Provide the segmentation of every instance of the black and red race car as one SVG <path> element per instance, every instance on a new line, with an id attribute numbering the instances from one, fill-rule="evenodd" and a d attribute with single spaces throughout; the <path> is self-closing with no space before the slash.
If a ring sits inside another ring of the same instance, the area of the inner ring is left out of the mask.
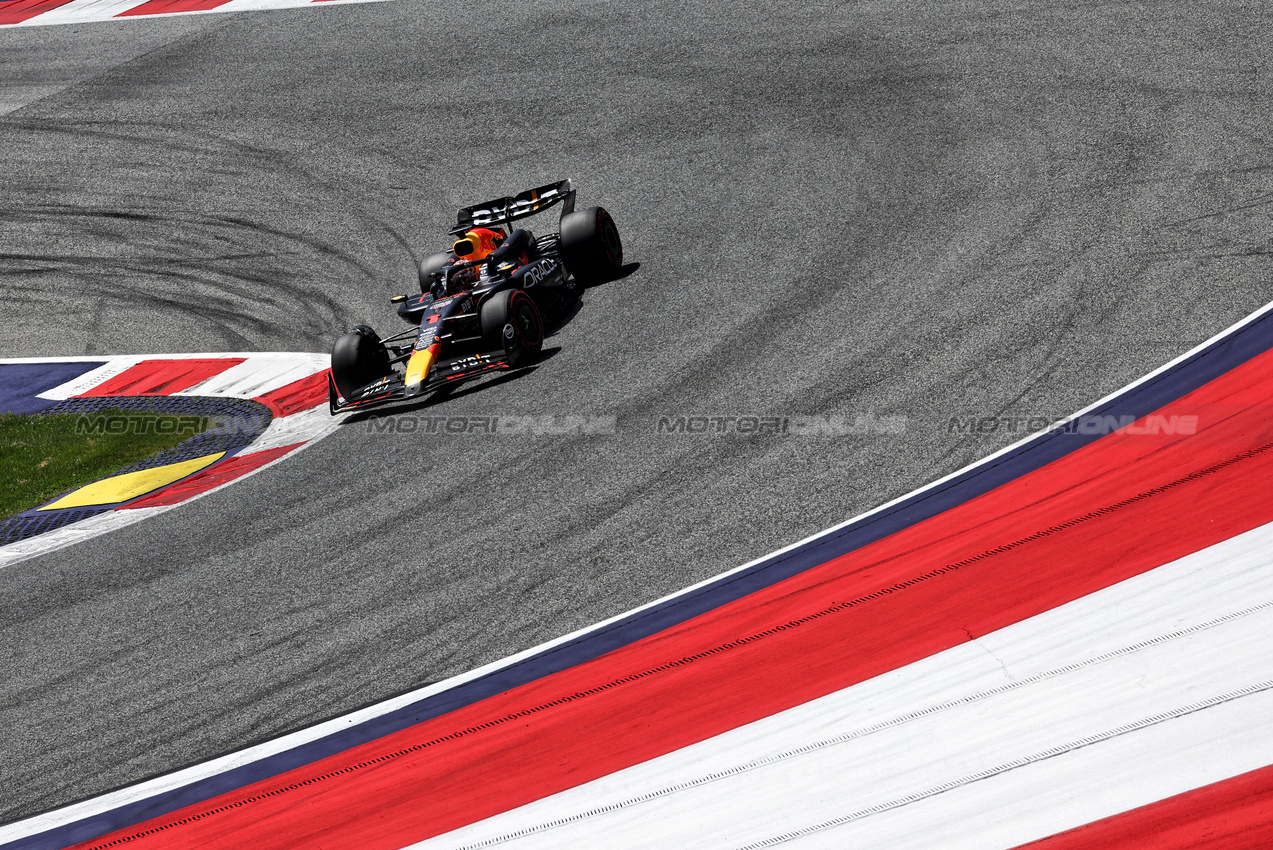
<path id="1" fill-rule="evenodd" d="M 372 328 L 362 325 L 339 337 L 332 349 L 328 404 L 332 414 L 416 397 L 492 371 L 509 369 L 525 364 L 541 352 L 545 331 L 543 316 L 570 308 L 584 287 L 618 275 L 622 262 L 622 245 L 615 223 L 604 207 L 575 208 L 575 190 L 570 179 L 458 210 L 452 250 L 429 255 L 419 265 L 420 293 L 393 297 L 399 315 L 413 326 L 409 330 L 381 339 Z M 506 230 L 507 225 L 561 204 L 558 231 L 538 237 L 525 228 Z"/>

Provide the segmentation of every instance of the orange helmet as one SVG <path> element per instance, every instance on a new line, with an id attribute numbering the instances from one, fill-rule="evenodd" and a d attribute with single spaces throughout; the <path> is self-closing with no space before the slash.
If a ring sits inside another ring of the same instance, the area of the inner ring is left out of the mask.
<path id="1" fill-rule="evenodd" d="M 483 260 L 493 252 L 504 239 L 504 233 L 481 226 L 470 230 L 460 239 L 454 243 L 453 252 L 458 259 L 466 261 L 477 260 Z"/>

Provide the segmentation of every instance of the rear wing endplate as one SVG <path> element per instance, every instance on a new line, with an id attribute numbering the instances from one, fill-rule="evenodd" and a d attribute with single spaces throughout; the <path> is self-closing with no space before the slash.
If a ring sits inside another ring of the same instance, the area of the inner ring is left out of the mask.
<path id="1" fill-rule="evenodd" d="M 522 192 L 514 196 L 500 198 L 458 210 L 457 224 L 449 233 L 459 235 L 474 227 L 486 227 L 507 223 L 539 213 L 559 203 L 564 203 L 562 217 L 573 211 L 576 191 L 570 179 Z"/>

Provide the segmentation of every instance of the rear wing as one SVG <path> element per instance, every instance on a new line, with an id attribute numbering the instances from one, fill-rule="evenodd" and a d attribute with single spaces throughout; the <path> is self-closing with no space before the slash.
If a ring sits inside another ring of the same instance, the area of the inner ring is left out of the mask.
<path id="1" fill-rule="evenodd" d="M 511 197 L 500 198 L 458 210 L 457 223 L 450 233 L 457 236 L 475 227 L 486 227 L 507 223 L 539 213 L 563 201 L 562 217 L 573 211 L 576 191 L 569 178 L 560 182 L 525 191 Z"/>

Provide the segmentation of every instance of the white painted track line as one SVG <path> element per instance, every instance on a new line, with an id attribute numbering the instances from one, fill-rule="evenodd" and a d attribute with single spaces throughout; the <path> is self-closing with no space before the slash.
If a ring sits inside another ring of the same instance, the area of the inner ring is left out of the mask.
<path id="1" fill-rule="evenodd" d="M 95 515 L 58 529 L 0 547 L 0 570 L 24 560 L 82 542 L 99 535 L 110 532 L 155 515 L 167 508 L 157 507 L 153 508 L 142 508 L 126 511 L 110 511 Z"/>

